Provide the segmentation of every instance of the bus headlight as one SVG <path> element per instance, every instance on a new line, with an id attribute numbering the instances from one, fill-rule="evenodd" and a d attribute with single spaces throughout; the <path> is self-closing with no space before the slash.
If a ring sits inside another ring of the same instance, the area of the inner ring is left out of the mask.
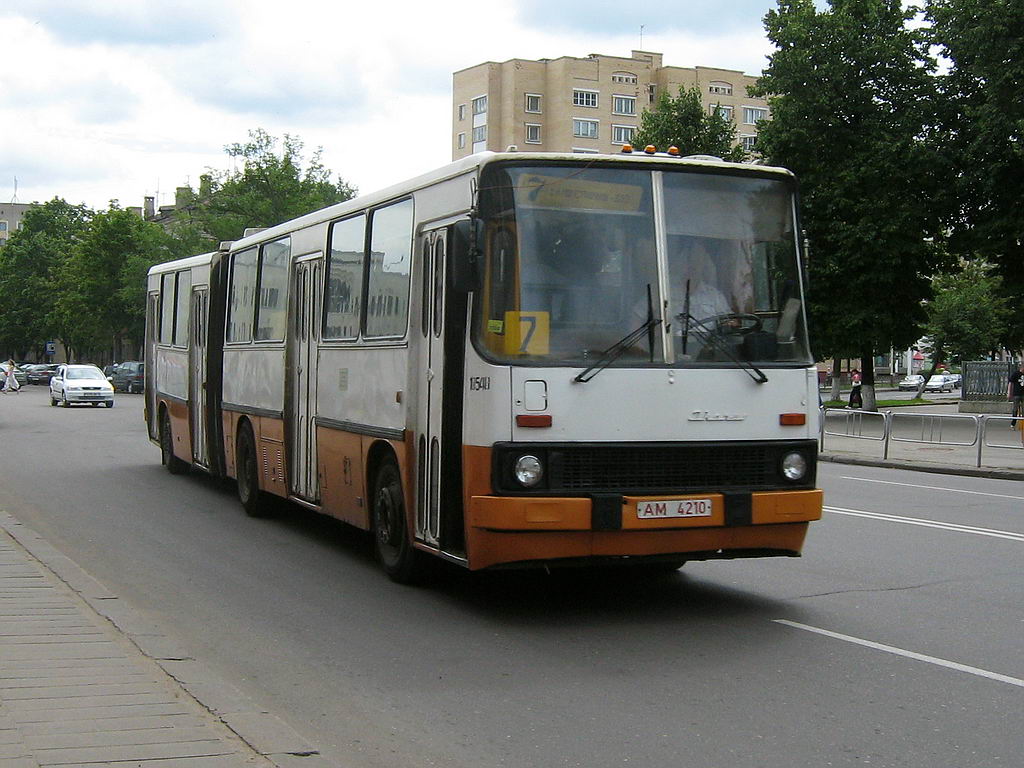
<path id="1" fill-rule="evenodd" d="M 540 481 L 543 475 L 543 468 L 541 462 L 536 456 L 530 455 L 524 455 L 519 457 L 516 461 L 513 469 L 516 480 L 523 486 L 528 488 L 537 485 Z"/>
<path id="2" fill-rule="evenodd" d="M 795 482 L 801 480 L 806 476 L 808 468 L 807 460 L 801 452 L 793 451 L 784 455 L 781 462 L 781 470 L 784 477 L 789 480 Z"/>

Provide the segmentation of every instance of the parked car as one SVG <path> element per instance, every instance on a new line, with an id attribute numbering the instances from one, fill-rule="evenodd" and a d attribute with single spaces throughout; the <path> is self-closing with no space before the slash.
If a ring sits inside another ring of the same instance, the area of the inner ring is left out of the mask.
<path id="1" fill-rule="evenodd" d="M 921 375 L 908 375 L 898 383 L 898 389 L 901 391 L 912 391 L 918 389 L 925 378 Z"/>
<path id="2" fill-rule="evenodd" d="M 94 365 L 77 365 L 61 364 L 50 380 L 49 385 L 51 407 L 60 403 L 64 408 L 76 403 L 89 403 L 96 407 L 102 403 L 109 408 L 114 407 L 113 387 L 101 370 Z"/>
<path id="3" fill-rule="evenodd" d="M 954 379 L 945 375 L 938 374 L 930 377 L 925 386 L 925 392 L 952 392 L 955 388 Z"/>
<path id="4" fill-rule="evenodd" d="M 137 392 L 141 393 L 144 389 L 144 362 L 128 361 L 114 367 L 113 371 L 110 375 L 110 379 L 115 391 L 123 391 L 129 393 Z"/>
<path id="5" fill-rule="evenodd" d="M 26 379 L 28 384 L 39 385 L 46 385 L 59 367 L 59 364 L 33 364 L 28 367 Z"/>

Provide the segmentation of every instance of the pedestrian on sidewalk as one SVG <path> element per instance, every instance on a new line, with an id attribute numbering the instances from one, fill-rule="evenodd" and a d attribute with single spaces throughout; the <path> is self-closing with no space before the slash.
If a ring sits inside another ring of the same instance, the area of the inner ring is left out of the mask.
<path id="1" fill-rule="evenodd" d="M 17 380 L 15 373 L 17 368 L 12 360 L 8 360 L 4 367 L 4 375 L 3 392 L 7 393 L 18 392 L 20 389 L 20 384 Z"/>
<path id="2" fill-rule="evenodd" d="M 1018 366 L 1018 370 L 1010 373 L 1008 379 L 1008 385 L 1007 396 L 1012 405 L 1011 414 L 1015 418 L 1011 423 L 1011 428 L 1016 428 L 1018 423 L 1016 417 L 1024 417 L 1024 361 L 1021 361 Z"/>
<path id="3" fill-rule="evenodd" d="M 852 386 L 848 408 L 852 408 L 863 409 L 863 404 L 861 390 L 862 378 L 859 370 L 855 368 L 851 373 L 851 380 Z"/>

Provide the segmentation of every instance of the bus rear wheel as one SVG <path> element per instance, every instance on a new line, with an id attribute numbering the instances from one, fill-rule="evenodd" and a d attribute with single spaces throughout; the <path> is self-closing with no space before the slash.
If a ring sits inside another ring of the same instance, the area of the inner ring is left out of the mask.
<path id="1" fill-rule="evenodd" d="M 173 454 L 173 437 L 171 425 L 168 413 L 164 411 L 161 418 L 160 425 L 160 437 L 161 457 L 162 463 L 171 474 L 183 474 L 188 468 L 188 464 Z"/>
<path id="2" fill-rule="evenodd" d="M 237 441 L 236 454 L 236 468 L 238 493 L 239 499 L 246 513 L 252 517 L 267 517 L 273 514 L 268 496 L 259 487 L 258 464 L 255 442 L 251 428 L 246 424 L 241 427 Z"/>
<path id="3" fill-rule="evenodd" d="M 373 531 L 377 556 L 387 576 L 397 583 L 407 584 L 416 582 L 422 574 L 421 554 L 414 548 L 409 537 L 401 478 L 398 468 L 394 460 L 389 458 L 380 467 L 376 474 L 373 490 Z"/>

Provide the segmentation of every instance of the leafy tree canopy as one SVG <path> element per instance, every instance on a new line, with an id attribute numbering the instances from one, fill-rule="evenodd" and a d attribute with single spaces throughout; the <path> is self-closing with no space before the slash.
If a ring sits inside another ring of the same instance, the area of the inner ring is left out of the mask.
<path id="1" fill-rule="evenodd" d="M 777 50 L 750 93 L 768 98 L 773 118 L 759 127 L 758 148 L 770 163 L 791 168 L 801 181 L 803 221 L 811 243 L 809 306 L 813 339 L 818 355 L 842 354 L 858 348 L 861 357 L 870 362 L 874 350 L 908 346 L 919 338 L 926 318 L 921 302 L 931 294 L 927 275 L 937 272 L 944 254 L 926 239 L 938 230 L 938 214 L 927 202 L 938 185 L 936 151 L 927 140 L 934 97 L 933 66 L 922 31 L 911 24 L 913 10 L 904 10 L 901 0 L 830 0 L 828 10 L 818 12 L 812 0 L 778 0 L 778 7 L 765 16 L 765 27 Z"/>
<path id="2" fill-rule="evenodd" d="M 199 191 L 192 194 L 192 203 L 184 214 L 185 220 L 197 226 L 205 236 L 214 242 L 239 238 L 246 227 L 269 227 L 335 203 L 350 199 L 357 191 L 339 177 L 332 181 L 330 171 L 323 166 L 321 159 L 322 150 L 318 148 L 303 168 L 303 141 L 285 133 L 277 151 L 279 140 L 262 129 L 249 131 L 249 142 L 228 145 L 224 150 L 237 166 L 233 170 L 213 171 L 204 178 Z"/>
<path id="3" fill-rule="evenodd" d="M 961 260 L 958 270 L 936 276 L 933 280 L 934 299 L 927 305 L 928 317 L 927 331 L 938 359 L 958 358 L 962 360 L 979 359 L 991 351 L 1000 347 L 1011 312 L 1006 301 L 1001 295 L 1001 278 L 994 273 L 994 266 L 982 259 Z"/>
<path id="4" fill-rule="evenodd" d="M 81 205 L 72 205 L 57 197 L 48 202 L 28 209 L 23 218 L 21 227 L 12 234 L 6 246 L 0 250 L 0 315 L 4 319 L 0 326 L 0 342 L 7 356 L 23 358 L 31 351 L 41 354 L 44 342 L 52 337 L 54 331 L 47 319 L 60 295 L 54 288 L 55 275 L 88 228 L 93 212 Z"/>
<path id="5" fill-rule="evenodd" d="M 641 116 L 641 124 L 634 138 L 634 144 L 638 146 L 653 145 L 663 151 L 675 145 L 683 155 L 706 154 L 737 162 L 745 160 L 745 153 L 742 146 L 735 145 L 736 128 L 716 110 L 706 111 L 701 101 L 701 91 L 695 87 L 689 90 L 680 87 L 678 98 L 663 91 L 653 109 L 645 111 Z"/>
<path id="6" fill-rule="evenodd" d="M 1005 279 L 1004 292 L 1015 297 L 1024 293 L 1024 101 L 1021 97 L 1021 86 L 1024 81 L 1024 12 L 1019 0 L 929 0 L 926 13 L 932 24 L 932 40 L 950 64 L 948 71 L 939 76 L 940 137 L 945 154 L 956 170 L 949 175 L 950 183 L 941 190 L 949 213 L 947 222 L 951 248 L 968 259 L 979 253 L 998 265 Z M 1018 348 L 1024 345 L 1024 318 L 1011 321 L 1007 342 Z"/>
<path id="7" fill-rule="evenodd" d="M 188 255 L 183 249 L 186 245 L 156 224 L 144 220 L 112 203 L 109 210 L 96 214 L 68 257 L 56 272 L 57 292 L 60 298 L 51 312 L 50 320 L 59 338 L 80 357 L 111 349 L 114 359 L 136 357 L 144 333 L 145 311 L 145 275 L 151 265 Z"/>

